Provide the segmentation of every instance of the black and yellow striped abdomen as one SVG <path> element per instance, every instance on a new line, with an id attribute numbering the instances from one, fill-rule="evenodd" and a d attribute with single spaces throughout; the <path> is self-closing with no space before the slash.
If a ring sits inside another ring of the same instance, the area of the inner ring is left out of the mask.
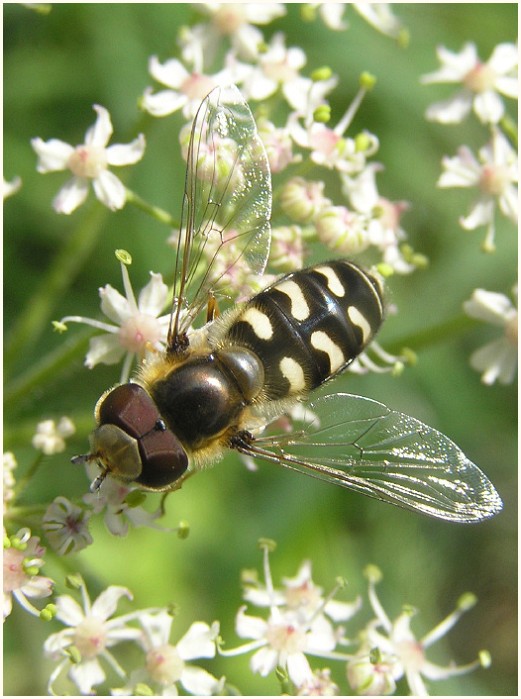
<path id="1" fill-rule="evenodd" d="M 352 262 L 336 260 L 286 275 L 247 302 L 226 332 L 225 343 L 247 347 L 258 356 L 265 370 L 265 399 L 275 400 L 307 392 L 339 373 L 366 347 L 380 327 L 383 315 L 382 291 L 378 280 Z"/>

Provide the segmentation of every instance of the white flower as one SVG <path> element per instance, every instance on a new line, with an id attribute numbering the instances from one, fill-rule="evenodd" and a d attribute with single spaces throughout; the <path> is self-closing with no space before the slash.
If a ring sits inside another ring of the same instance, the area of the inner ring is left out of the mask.
<path id="1" fill-rule="evenodd" d="M 258 132 L 265 147 L 268 158 L 271 173 L 276 173 L 280 172 L 292 163 L 300 162 L 301 156 L 292 153 L 293 142 L 287 127 L 276 127 L 271 121 L 261 116 L 257 121 Z"/>
<path id="2" fill-rule="evenodd" d="M 518 219 L 518 201 L 516 184 L 518 179 L 518 161 L 516 153 L 505 136 L 498 129 L 493 129 L 491 141 L 479 151 L 479 163 L 467 146 L 462 146 L 454 158 L 444 157 L 442 163 L 444 170 L 436 185 L 443 188 L 456 187 L 477 187 L 479 196 L 467 217 L 460 217 L 460 224 L 468 231 L 483 225 L 487 225 L 487 233 L 483 246 L 485 251 L 490 252 L 494 250 L 495 223 L 494 218 L 497 203 L 501 212 L 515 224 Z"/>
<path id="3" fill-rule="evenodd" d="M 177 686 L 178 682 L 185 691 L 193 695 L 208 696 L 220 694 L 224 680 L 218 680 L 204 669 L 186 662 L 202 658 L 213 658 L 215 654 L 215 644 L 219 631 L 219 626 L 216 621 L 211 627 L 203 622 L 194 622 L 184 636 L 174 645 L 169 641 L 173 616 L 164 610 L 154 614 L 143 613 L 140 618 L 143 631 L 140 642 L 146 653 L 145 667 L 133 672 L 129 683 L 124 687 L 111 691 L 116 695 L 131 695 L 137 684 L 151 685 L 158 690 L 157 694 L 169 696 L 178 694 Z"/>
<path id="4" fill-rule="evenodd" d="M 148 527 L 162 530 L 166 529 L 156 524 L 155 520 L 162 516 L 160 505 L 155 512 L 150 513 L 142 507 L 134 503 L 132 493 L 143 493 L 137 488 L 131 487 L 108 475 L 103 482 L 103 487 L 94 493 L 88 493 L 83 496 L 83 501 L 92 508 L 94 513 L 104 512 L 104 520 L 107 528 L 114 536 L 126 536 L 130 524 L 135 527 Z M 91 482 L 99 472 L 99 466 L 94 463 L 87 463 L 86 468 Z"/>
<path id="5" fill-rule="evenodd" d="M 21 188 L 22 182 L 21 178 L 17 175 L 13 180 L 9 182 L 4 177 L 3 182 L 3 200 L 13 195 Z"/>
<path id="6" fill-rule="evenodd" d="M 68 322 L 84 323 L 106 332 L 90 339 L 90 347 L 84 363 L 90 369 L 100 363 L 111 365 L 117 363 L 125 356 L 121 377 L 122 384 L 128 379 L 132 362 L 136 355 L 141 361 L 148 352 L 157 353 L 164 350 L 169 319 L 169 315 L 160 316 L 166 305 L 169 298 L 169 291 L 160 274 L 150 272 L 151 280 L 141 291 L 136 301 L 125 264 L 129 261 L 128 252 L 124 263 L 122 251 L 119 251 L 125 296 L 123 296 L 110 285 L 100 288 L 101 310 L 114 324 L 107 323 L 81 316 L 67 316 L 55 325 L 60 330 Z"/>
<path id="7" fill-rule="evenodd" d="M 335 127 L 331 128 L 323 123 L 307 120 L 307 125 L 303 126 L 299 123 L 296 113 L 289 120 L 288 127 L 292 137 L 298 145 L 311 151 L 310 157 L 313 162 L 329 169 L 335 169 L 342 173 L 353 174 L 360 172 L 364 168 L 367 159 L 377 151 L 379 146 L 378 139 L 373 134 L 365 133 L 366 147 L 360 150 L 357 140 L 344 137 L 344 133 L 348 126 L 347 116 L 351 117 L 350 108 Z"/>
<path id="8" fill-rule="evenodd" d="M 487 62 L 482 64 L 477 54 L 476 46 L 472 43 L 466 43 L 460 53 L 454 53 L 442 46 L 438 47 L 437 54 L 442 66 L 439 70 L 423 76 L 420 81 L 425 84 L 442 82 L 451 83 L 460 83 L 464 88 L 447 100 L 433 104 L 427 110 L 425 118 L 442 123 L 459 123 L 467 116 L 472 108 L 482 123 L 498 124 L 504 113 L 504 106 L 500 94 L 516 99 L 518 92 L 517 70 L 518 50 L 513 44 L 505 43 L 496 46 Z"/>
<path id="9" fill-rule="evenodd" d="M 287 99 L 296 89 L 293 83 L 297 81 L 298 85 L 302 86 L 299 74 L 300 69 L 306 64 L 306 57 L 304 51 L 298 47 L 286 48 L 284 33 L 278 32 L 272 38 L 265 51 L 260 54 L 257 60 L 257 64 L 243 79 L 242 90 L 246 98 L 258 101 L 263 101 L 275 93 L 279 86 Z M 306 84 L 310 86 L 312 82 L 306 78 Z"/>
<path id="10" fill-rule="evenodd" d="M 158 117 L 166 116 L 182 109 L 185 118 L 193 118 L 202 101 L 212 89 L 219 85 L 225 86 L 240 81 L 240 75 L 237 62 L 233 64 L 238 70 L 227 68 L 213 75 L 205 75 L 201 66 L 195 65 L 191 73 L 178 59 L 172 58 L 161 64 L 156 56 L 152 56 L 149 60 L 149 71 L 152 77 L 168 89 L 153 93 L 152 88 L 147 88 L 141 100 L 141 106 L 152 115 Z"/>
<path id="11" fill-rule="evenodd" d="M 452 663 L 445 667 L 430 662 L 426 656 L 426 650 L 434 643 L 449 632 L 465 612 L 474 606 L 476 599 L 472 594 L 463 595 L 458 602 L 457 608 L 433 629 L 421 638 L 417 639 L 410 628 L 410 623 L 415 611 L 408 607 L 391 623 L 376 594 L 375 585 L 381 578 L 380 571 L 371 565 L 368 569 L 369 587 L 369 598 L 375 617 L 364 630 L 362 648 L 348 663 L 348 678 L 352 688 L 359 694 L 380 696 L 394 693 L 396 681 L 405 677 L 411 694 L 417 696 L 429 696 L 423 679 L 438 680 L 464 674 L 487 664 L 489 657 L 485 651 L 481 651 L 479 659 L 462 667 Z"/>
<path id="12" fill-rule="evenodd" d="M 383 254 L 383 262 L 388 265 L 396 272 L 402 274 L 410 273 L 415 269 L 415 265 L 403 255 L 402 245 L 408 236 L 400 224 L 401 215 L 409 209 L 409 203 L 402 201 L 392 202 L 379 194 L 376 183 L 376 173 L 382 169 L 382 165 L 375 163 L 370 163 L 356 177 L 351 177 L 345 174 L 341 175 L 343 186 L 343 192 L 356 212 L 367 216 L 365 238 L 365 244 L 376 246 Z"/>
<path id="13" fill-rule="evenodd" d="M 383 34 L 393 38 L 398 38 L 403 28 L 402 22 L 394 16 L 391 9 L 391 3 L 353 2 L 352 5 L 354 10 L 370 24 L 374 28 Z"/>
<path id="14" fill-rule="evenodd" d="M 120 617 L 112 618 L 121 597 L 133 598 L 129 590 L 119 586 L 111 586 L 101 593 L 92 604 L 83 581 L 79 584 L 82 596 L 83 608 L 69 595 L 59 596 L 56 601 L 57 609 L 56 618 L 64 624 L 67 628 L 48 637 L 44 644 L 44 653 L 52 659 L 60 661 L 52 673 L 48 685 L 49 693 L 54 694 L 53 684 L 64 669 L 69 668 L 68 677 L 76 686 L 81 694 L 92 694 L 94 686 L 102 683 L 105 679 L 105 673 L 99 660 L 104 659 L 121 677 L 126 675 L 108 649 L 123 641 L 136 640 L 141 637 L 140 629 L 128 626 L 127 622 L 144 612 L 136 612 Z"/>
<path id="15" fill-rule="evenodd" d="M 232 47 L 241 58 L 253 60 L 259 55 L 259 50 L 264 42 L 262 34 L 254 25 L 264 25 L 285 14 L 286 11 L 283 4 L 277 3 L 222 3 L 213 2 L 197 4 L 197 9 L 208 16 L 211 23 L 204 28 L 206 44 L 206 52 L 212 57 L 222 36 L 229 37 Z"/>
<path id="16" fill-rule="evenodd" d="M 88 525 L 90 517 L 90 513 L 75 505 L 63 496 L 58 496 L 48 507 L 43 517 L 43 529 L 51 546 L 61 555 L 79 551 L 92 543 L 93 539 L 88 530 Z"/>
<path id="17" fill-rule="evenodd" d="M 112 166 L 122 166 L 136 163 L 142 158 L 145 148 L 145 137 L 141 134 L 129 145 L 107 145 L 113 131 L 109 111 L 98 105 L 93 106 L 98 116 L 95 125 L 87 130 L 84 144 L 74 147 L 58 139 L 44 141 L 39 138 L 32 138 L 31 143 L 39 158 L 37 169 L 40 174 L 70 169 L 74 177 L 60 190 L 53 203 L 54 209 L 59 213 L 70 214 L 85 201 L 88 193 L 89 181 L 91 181 L 96 196 L 104 205 L 113 210 L 121 209 L 125 205 L 126 193 L 124 185 L 107 167 Z"/>
<path id="18" fill-rule="evenodd" d="M 75 433 L 75 427 L 72 421 L 66 417 L 62 417 L 57 424 L 51 419 L 38 423 L 35 434 L 32 439 L 32 444 L 35 449 L 39 449 L 46 455 L 50 455 L 63 452 L 65 449 L 65 439 Z"/>
<path id="19" fill-rule="evenodd" d="M 253 604 L 269 608 L 268 619 L 245 614 L 246 606 L 240 608 L 236 617 L 236 632 L 238 636 L 253 640 L 235 649 L 219 651 L 224 655 L 229 656 L 254 651 L 250 661 L 251 670 L 265 677 L 279 667 L 287 671 L 289 678 L 296 688 L 311 686 L 315 678 L 306 655 L 329 658 L 343 634 L 343 628 L 336 629 L 326 615 L 335 620 L 350 618 L 358 608 L 359 602 L 348 604 L 334 602 L 332 598 L 337 588 L 324 599 L 321 589 L 316 587 L 311 579 L 311 566 L 307 561 L 303 564 L 296 577 L 285 579 L 285 590 L 274 589 L 269 564 L 269 543 L 264 547 L 264 585 L 259 584 L 254 575 L 248 580 L 244 597 Z"/>
<path id="20" fill-rule="evenodd" d="M 23 528 L 13 536 L 4 539 L 3 566 L 3 581 L 4 601 L 3 614 L 4 620 L 12 611 L 12 596 L 27 612 L 38 617 L 39 611 L 30 603 L 28 598 L 42 598 L 51 595 L 54 583 L 52 579 L 37 574 L 44 563 L 43 558 L 46 549 L 40 545 L 40 538 L 32 536 L 29 529 Z"/>
<path id="21" fill-rule="evenodd" d="M 470 362 L 472 367 L 482 373 L 482 382 L 487 385 L 491 385 L 497 380 L 504 385 L 513 382 L 517 366 L 518 311 L 505 295 L 476 288 L 473 293 L 471 299 L 463 303 L 464 311 L 472 317 L 503 329 L 503 336 L 486 344 L 471 355 Z"/>
<path id="22" fill-rule="evenodd" d="M 15 494 L 14 489 L 16 482 L 13 472 L 17 465 L 16 458 L 12 452 L 3 452 L 3 496 L 4 510 L 10 501 L 14 499 Z"/>

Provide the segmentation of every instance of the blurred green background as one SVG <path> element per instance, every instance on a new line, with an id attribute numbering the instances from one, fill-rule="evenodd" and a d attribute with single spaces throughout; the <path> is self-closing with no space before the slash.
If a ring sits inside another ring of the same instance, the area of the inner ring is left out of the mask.
<path id="1" fill-rule="evenodd" d="M 192 528 L 188 540 L 153 530 L 134 530 L 122 541 L 108 535 L 101 521 L 92 522 L 95 545 L 63 563 L 49 554 L 43 572 L 57 579 L 61 593 L 64 572 L 82 571 L 94 596 L 111 583 L 130 587 L 138 607 L 176 602 L 180 609 L 172 639 L 180 638 L 193 620 L 219 620 L 228 648 L 237 644 L 233 618 L 241 603 L 240 570 L 261 565 L 258 537 L 272 537 L 279 545 L 271 560 L 275 578 L 294 575 L 303 558 L 313 559 L 315 581 L 330 590 L 338 574 L 350 581 L 343 599 L 366 593 L 362 570 L 367 563 L 377 563 L 385 577 L 379 589 L 387 613 L 394 618 L 406 602 L 421 610 L 412 625 L 419 638 L 452 610 L 461 592 L 474 591 L 480 602 L 430 654 L 432 661 L 467 663 L 484 647 L 492 653 L 492 667 L 464 677 L 429 685 L 433 694 L 470 695 L 517 695 L 516 579 L 517 405 L 515 385 L 484 387 L 469 365 L 469 354 L 500 331 L 462 322 L 456 332 L 414 346 L 420 361 L 398 379 L 383 375 L 341 377 L 336 388 L 372 397 L 446 432 L 491 478 L 506 502 L 502 514 L 478 526 L 455 526 L 406 512 L 268 465 L 250 474 L 234 456 L 196 478 L 167 500 L 166 527 L 188 519 Z M 144 160 L 123 175 L 125 183 L 148 200 L 178 215 L 184 175 L 177 138 L 182 116 L 153 121 L 137 112 L 136 99 L 152 81 L 147 72 L 147 58 L 154 53 L 162 60 L 177 55 L 176 35 L 182 24 L 193 23 L 197 13 L 189 4 L 57 4 L 44 16 L 12 3 L 4 6 L 4 177 L 22 176 L 23 187 L 4 209 L 5 445 L 24 465 L 34 457 L 30 442 L 37 420 L 69 414 L 79 427 L 65 454 L 47 458 L 24 496 L 23 504 L 48 502 L 58 495 L 78 497 L 87 490 L 84 473 L 69 464 L 70 455 L 85 451 L 95 402 L 101 393 L 118 379 L 119 367 L 98 367 L 90 373 L 82 366 L 86 345 L 75 346 L 82 329 L 72 325 L 66 339 L 52 332 L 50 322 L 71 313 L 99 317 L 98 288 L 107 283 L 121 289 L 120 272 L 112 253 L 122 247 L 133 254 L 131 274 L 136 289 L 147 283 L 149 269 L 168 274 L 174 262 L 164 250 L 165 228 L 130 206 L 112 215 L 90 195 L 88 203 L 71 216 L 58 216 L 50 204 L 67 174 L 39 176 L 29 140 L 36 136 L 79 144 L 95 117 L 92 104 L 107 106 L 114 122 L 114 143 L 127 143 L 143 129 L 148 145 Z M 474 197 L 472 192 L 435 189 L 442 157 L 464 143 L 478 149 L 488 138 L 473 118 L 450 128 L 424 121 L 425 106 L 452 93 L 452 86 L 419 86 L 418 76 L 437 69 L 436 45 L 459 51 L 465 41 L 474 41 L 484 61 L 497 43 L 516 40 L 517 4 L 488 4 L 395 4 L 392 9 L 410 30 L 410 46 L 403 50 L 348 9 L 349 31 L 332 33 L 320 22 L 302 23 L 299 4 L 288 6 L 287 16 L 263 29 L 267 38 L 280 29 L 286 33 L 288 46 L 303 46 L 310 70 L 328 64 L 339 77 L 339 85 L 330 97 L 335 124 L 356 92 L 358 76 L 365 69 L 378 76 L 377 87 L 364 102 L 350 135 L 365 127 L 377 134 L 382 145 L 376 159 L 386 166 L 378 180 L 380 192 L 392 200 L 405 199 L 413 205 L 402 221 L 414 248 L 430 257 L 429 269 L 389 281 L 390 295 L 400 312 L 388 320 L 378 339 L 384 347 L 396 346 L 461 315 L 461 305 L 477 286 L 509 295 L 516 278 L 517 241 L 511 225 L 498 221 L 497 254 L 487 256 L 478 249 L 484 232 L 463 233 L 457 221 Z M 59 624 L 44 625 L 15 609 L 5 627 L 5 695 L 43 694 L 52 664 L 42 658 L 42 642 Z M 251 675 L 247 656 L 204 663 L 217 677 L 224 673 L 245 694 L 277 694 L 277 682 Z M 30 374 L 49 353 L 61 352 L 66 341 L 73 357 L 57 364 L 33 387 Z M 82 226 L 82 249 L 68 247 L 77 237 Z M 348 625 L 348 633 L 362 626 L 356 619 Z M 336 677 L 345 688 L 341 666 Z"/>

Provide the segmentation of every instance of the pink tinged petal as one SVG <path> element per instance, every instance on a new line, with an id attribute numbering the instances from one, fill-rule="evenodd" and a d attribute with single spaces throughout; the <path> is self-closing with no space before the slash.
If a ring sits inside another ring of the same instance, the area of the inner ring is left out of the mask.
<path id="1" fill-rule="evenodd" d="M 184 660 L 190 660 L 196 658 L 211 658 L 215 656 L 215 643 L 213 639 L 216 633 L 205 622 L 194 622 L 181 640 L 177 643 L 176 647 L 180 657 Z"/>
<path id="2" fill-rule="evenodd" d="M 102 335 L 91 338 L 89 342 L 89 348 L 85 360 L 85 365 L 90 369 L 99 364 L 111 365 L 119 363 L 125 353 L 125 349 L 121 345 L 117 335 Z"/>
<path id="3" fill-rule="evenodd" d="M 160 117 L 169 115 L 183 108 L 188 103 L 188 99 L 186 95 L 175 92 L 171 90 L 164 90 L 153 94 L 149 89 L 144 92 L 141 102 L 142 107 L 153 116 Z"/>
<path id="4" fill-rule="evenodd" d="M 131 600 L 133 596 L 127 588 L 120 586 L 111 586 L 100 594 L 93 604 L 91 610 L 91 615 L 106 621 L 115 612 L 119 601 L 122 597 L 126 597 Z"/>
<path id="5" fill-rule="evenodd" d="M 151 279 L 141 291 L 138 298 L 138 307 L 140 312 L 155 317 L 159 316 L 162 310 L 164 309 L 169 298 L 169 288 L 163 281 L 161 274 L 150 272 Z"/>
<path id="6" fill-rule="evenodd" d="M 260 639 L 264 637 L 267 629 L 267 622 L 263 619 L 247 615 L 244 612 L 245 607 L 241 607 L 237 614 L 235 627 L 237 635 L 242 638 Z"/>
<path id="7" fill-rule="evenodd" d="M 504 106 L 502 100 L 496 92 L 489 90 L 476 95 L 474 99 L 474 110 L 482 123 L 488 123 L 497 124 L 502 117 L 504 112 Z"/>
<path id="8" fill-rule="evenodd" d="M 37 172 L 44 173 L 59 171 L 66 169 L 68 160 L 74 151 L 74 148 L 68 144 L 58 139 L 52 139 L 46 142 L 39 138 L 32 138 L 31 144 L 39 159 L 37 167 Z"/>
<path id="9" fill-rule="evenodd" d="M 146 142 L 145 138 L 143 134 L 140 134 L 135 140 L 128 144 L 114 144 L 106 149 L 107 164 L 114 166 L 123 166 L 133 164 L 141 160 L 145 152 Z"/>
<path id="10" fill-rule="evenodd" d="M 307 659 L 303 653 L 298 652 L 289 655 L 287 661 L 287 671 L 292 682 L 297 686 L 299 686 L 312 679 L 312 672 Z"/>
<path id="11" fill-rule="evenodd" d="M 493 222 L 494 206 L 494 201 L 489 198 L 479 199 L 473 207 L 471 211 L 467 217 L 460 217 L 459 222 L 461 226 L 467 230 L 473 230 L 479 227 Z"/>
<path id="12" fill-rule="evenodd" d="M 465 90 L 459 92 L 450 98 L 433 104 L 428 107 L 425 115 L 427 120 L 434 121 L 441 123 L 459 123 L 467 116 L 471 109 L 472 105 L 472 94 Z"/>
<path id="13" fill-rule="evenodd" d="M 185 80 L 189 77 L 189 73 L 180 61 L 174 58 L 166 61 L 164 64 L 161 64 L 156 56 L 152 56 L 149 60 L 148 68 L 151 75 L 154 79 L 166 86 L 173 89 L 179 89 Z"/>
<path id="14" fill-rule="evenodd" d="M 495 47 L 492 54 L 487 62 L 488 66 L 495 72 L 501 75 L 503 75 L 515 69 L 518 63 L 518 51 L 515 45 L 510 43 L 502 43 Z"/>
<path id="15" fill-rule="evenodd" d="M 82 695 L 87 695 L 92 694 L 92 687 L 102 683 L 105 679 L 105 674 L 100 664 L 96 658 L 71 665 L 69 672 L 69 677 L 79 689 Z"/>
<path id="16" fill-rule="evenodd" d="M 124 186 L 120 180 L 112 173 L 107 170 L 103 170 L 97 178 L 93 180 L 93 187 L 97 198 L 111 210 L 117 210 L 123 208 L 126 200 L 126 191 Z"/>
<path id="17" fill-rule="evenodd" d="M 250 661 L 250 666 L 253 672 L 259 674 L 264 677 L 266 676 L 275 669 L 278 663 L 278 653 L 274 650 L 268 647 L 263 647 L 256 652 L 252 657 Z"/>
<path id="18" fill-rule="evenodd" d="M 66 214 L 70 214 L 84 202 L 88 194 L 88 180 L 78 177 L 74 177 L 63 186 L 58 193 L 53 202 L 53 208 L 59 213 Z"/>
<path id="19" fill-rule="evenodd" d="M 36 598 L 41 598 L 49 596 L 52 592 L 53 584 L 54 584 L 52 579 L 42 576 L 35 576 L 22 586 L 21 590 L 27 597 Z"/>
<path id="20" fill-rule="evenodd" d="M 214 695 L 219 683 L 216 678 L 204 669 L 193 666 L 186 666 L 183 671 L 181 676 L 180 681 L 185 690 L 193 695 L 208 696 Z"/>
<path id="21" fill-rule="evenodd" d="M 113 132 L 113 129 L 109 113 L 107 110 L 99 105 L 94 105 L 93 108 L 97 112 L 98 117 L 94 125 L 87 130 L 85 137 L 85 145 L 96 146 L 102 148 L 106 146 Z"/>

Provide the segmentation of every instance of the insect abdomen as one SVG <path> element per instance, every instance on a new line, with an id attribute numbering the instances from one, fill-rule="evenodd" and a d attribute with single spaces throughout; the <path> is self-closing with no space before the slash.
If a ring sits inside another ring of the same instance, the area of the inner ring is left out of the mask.
<path id="1" fill-rule="evenodd" d="M 374 336 L 382 322 L 383 310 L 382 292 L 378 281 L 363 269 L 348 261 L 333 261 L 286 275 L 250 300 L 228 329 L 225 340 L 250 348 L 260 359 L 265 369 L 265 398 L 273 400 L 308 392 L 343 370 L 367 345 Z"/>

